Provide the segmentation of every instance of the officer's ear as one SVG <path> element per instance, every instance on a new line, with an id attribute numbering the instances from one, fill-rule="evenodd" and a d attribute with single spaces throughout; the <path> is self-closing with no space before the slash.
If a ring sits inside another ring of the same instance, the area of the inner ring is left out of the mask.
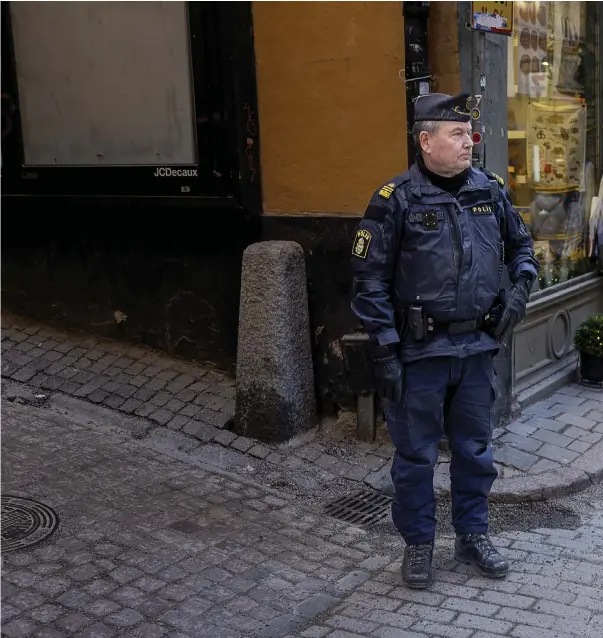
<path id="1" fill-rule="evenodd" d="M 430 155 L 432 151 L 431 140 L 431 135 L 426 131 L 421 131 L 419 135 L 419 139 L 420 149 L 424 154 Z"/>

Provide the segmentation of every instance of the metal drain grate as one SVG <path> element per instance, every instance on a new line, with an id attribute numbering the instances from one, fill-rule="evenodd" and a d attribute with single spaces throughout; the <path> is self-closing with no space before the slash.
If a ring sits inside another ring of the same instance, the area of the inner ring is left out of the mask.
<path id="1" fill-rule="evenodd" d="M 7 553 L 35 545 L 51 535 L 57 529 L 59 522 L 57 514 L 49 507 L 37 501 L 25 498 L 3 495 L 1 502 L 1 544 L 2 553 Z"/>
<path id="2" fill-rule="evenodd" d="M 330 516 L 339 520 L 363 527 L 369 527 L 381 521 L 389 514 L 392 497 L 376 492 L 368 490 L 362 490 L 351 495 L 341 497 L 330 503 L 325 506 L 325 513 Z"/>

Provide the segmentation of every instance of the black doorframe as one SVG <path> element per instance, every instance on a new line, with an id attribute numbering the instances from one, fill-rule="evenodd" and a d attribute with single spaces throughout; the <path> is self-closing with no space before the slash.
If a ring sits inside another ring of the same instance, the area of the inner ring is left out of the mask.
<path id="1" fill-rule="evenodd" d="M 197 163 L 193 165 L 165 166 L 28 166 L 24 164 L 23 142 L 18 93 L 15 56 L 10 18 L 10 3 L 2 2 L 2 196 L 35 196 L 76 199 L 101 198 L 128 200 L 152 199 L 154 203 L 244 209 L 258 214 L 262 210 L 261 177 L 259 154 L 259 131 L 251 2 L 188 2 L 190 49 L 196 128 Z M 165 179 L 154 177 L 155 171 L 161 169 L 182 172 Z"/>
<path id="2" fill-rule="evenodd" d="M 408 167 L 414 162 L 417 152 L 414 141 L 412 131 L 414 119 L 414 103 L 417 97 L 422 94 L 421 89 L 427 87 L 431 93 L 431 75 L 429 70 L 428 47 L 428 21 L 430 9 L 430 1 L 404 1 L 403 5 L 405 56 L 405 77 L 407 124 L 407 147 Z"/>

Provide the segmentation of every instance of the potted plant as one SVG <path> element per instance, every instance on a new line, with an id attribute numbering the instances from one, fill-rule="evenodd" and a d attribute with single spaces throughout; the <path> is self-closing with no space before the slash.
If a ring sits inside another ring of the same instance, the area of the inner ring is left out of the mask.
<path id="1" fill-rule="evenodd" d="M 579 351 L 580 357 L 580 375 L 582 379 L 597 383 L 603 383 L 603 315 L 593 315 L 584 320 L 580 325 L 577 330 L 574 337 L 574 346 Z"/>

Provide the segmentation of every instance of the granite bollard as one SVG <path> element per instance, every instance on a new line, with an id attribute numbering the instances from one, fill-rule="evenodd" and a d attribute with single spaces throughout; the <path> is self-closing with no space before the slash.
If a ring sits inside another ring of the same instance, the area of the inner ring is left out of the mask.
<path id="1" fill-rule="evenodd" d="M 305 257 L 301 245 L 290 241 L 267 241 L 253 244 L 246 249 L 243 255 L 237 359 L 237 390 L 234 429 L 238 434 L 268 442 L 282 442 L 316 425 L 316 408 L 309 319 Z"/>

